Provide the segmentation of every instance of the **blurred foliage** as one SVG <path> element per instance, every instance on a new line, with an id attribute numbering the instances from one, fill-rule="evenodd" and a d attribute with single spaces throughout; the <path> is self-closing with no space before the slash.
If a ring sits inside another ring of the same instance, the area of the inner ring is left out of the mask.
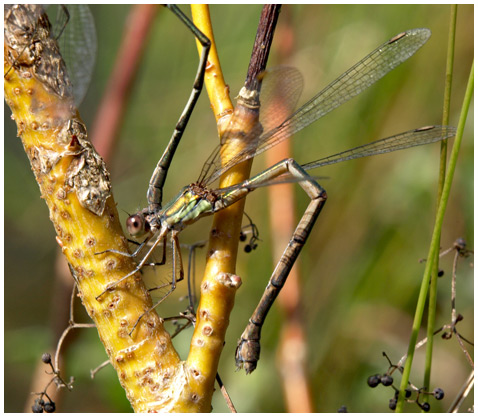
<path id="1" fill-rule="evenodd" d="M 300 258 L 304 320 L 308 335 L 308 368 L 317 412 L 334 412 L 343 404 L 352 412 L 385 412 L 393 390 L 380 387 L 371 390 L 366 384 L 368 375 L 386 372 L 387 364 L 381 353 L 385 350 L 395 363 L 405 353 L 424 264 L 417 263 L 427 252 L 434 220 L 439 146 L 435 145 L 344 164 L 316 172 L 330 197 Z M 423 5 L 296 5 L 283 7 L 275 38 L 290 24 L 294 35 L 293 53 L 285 64 L 299 67 L 306 81 L 302 103 L 374 48 L 397 33 L 418 26 L 432 29 L 432 38 L 415 56 L 359 97 L 298 134 L 293 140 L 294 158 L 303 163 L 375 139 L 425 125 L 441 123 L 441 117 L 449 15 L 449 6 Z M 55 304 L 53 264 L 57 251 L 53 228 L 29 167 L 8 108 L 5 108 L 5 382 L 5 412 L 21 411 L 29 399 L 29 383 L 42 352 L 55 342 L 49 328 L 49 306 Z M 123 217 L 144 205 L 148 180 L 189 95 L 198 60 L 192 36 L 168 11 L 160 9 L 128 104 L 113 161 L 109 164 L 116 200 Z M 275 354 L 282 316 L 276 306 L 272 309 L 263 332 L 261 360 L 253 375 L 235 372 L 234 353 L 236 343 L 267 282 L 273 267 L 269 246 L 268 204 L 264 189 L 250 195 L 245 209 L 259 228 L 262 241 L 252 254 L 239 256 L 237 272 L 244 279 L 231 318 L 219 372 L 239 412 L 285 412 Z M 106 358 L 94 330 L 82 330 L 68 353 L 66 375 L 76 375 L 75 390 L 65 395 L 61 411 L 131 411 L 112 369 L 102 370 L 94 381 L 89 381 L 89 372 Z M 239 90 L 245 76 L 261 7 L 257 5 L 212 5 L 211 14 L 223 70 L 233 96 Z M 169 171 L 164 198 L 171 198 L 182 186 L 196 179 L 205 160 L 217 142 L 215 123 L 204 92 Z M 79 112 L 90 127 L 109 76 L 129 9 L 127 5 L 92 5 L 98 32 L 98 57 L 93 83 Z M 471 111 L 442 234 L 442 247 L 449 247 L 456 238 L 464 237 L 473 248 L 473 117 Z M 470 370 L 455 340 L 445 342 L 437 337 L 431 383 L 446 390 L 443 402 L 432 401 L 432 411 L 445 411 Z M 455 66 L 450 123 L 456 125 L 473 53 L 473 5 L 459 6 Z M 473 273 L 468 260 L 460 262 L 457 282 L 457 308 L 466 319 L 459 325 L 465 336 L 473 340 Z M 439 280 L 438 325 L 450 321 L 450 283 L 452 254 L 440 261 L 446 275 Z M 174 315 L 186 307 L 186 285 L 182 284 L 160 308 L 160 316 Z M 181 234 L 181 242 L 190 243 L 207 238 L 211 219 L 205 219 Z M 421 387 L 423 350 L 415 358 L 412 382 Z M 187 355 L 190 330 L 178 336 L 178 351 Z M 214 411 L 228 411 L 219 391 L 213 399 Z M 297 186 L 297 214 L 306 207 L 307 199 Z M 205 250 L 197 255 L 197 274 L 200 278 Z M 277 63 L 277 50 L 283 46 L 276 43 L 268 65 Z M 260 156 L 255 163 L 255 173 L 264 168 Z"/>

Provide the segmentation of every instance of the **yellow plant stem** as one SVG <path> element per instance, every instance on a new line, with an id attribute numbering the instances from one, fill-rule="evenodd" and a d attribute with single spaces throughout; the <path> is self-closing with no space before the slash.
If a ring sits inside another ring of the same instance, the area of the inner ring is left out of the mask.
<path id="1" fill-rule="evenodd" d="M 206 68 L 205 83 L 212 109 L 217 122 L 220 137 L 222 134 L 221 126 L 225 128 L 229 119 L 227 116 L 232 114 L 234 108 L 229 96 L 229 88 L 225 82 L 223 75 L 215 42 L 209 11 L 208 5 L 200 4 L 192 4 L 191 8 L 193 20 L 196 26 L 208 37 L 211 42 L 211 46 L 208 58 L 208 62 Z M 201 56 L 202 50 L 202 45 L 196 40 L 199 56 Z"/>
<path id="2" fill-rule="evenodd" d="M 158 381 L 164 380 L 166 375 L 173 375 L 180 360 L 161 321 L 154 311 L 147 315 L 132 336 L 128 334 L 139 315 L 151 307 L 151 299 L 138 274 L 120 285 L 97 301 L 95 297 L 103 291 L 106 285 L 119 280 L 135 268 L 135 264 L 131 258 L 109 252 L 100 255 L 96 253 L 111 249 L 128 252 L 127 242 L 122 233 L 115 202 L 112 196 L 107 197 L 102 213 L 98 215 L 82 205 L 74 186 L 68 185 L 69 171 L 86 152 L 95 152 L 88 148 L 81 149 L 81 144 L 72 136 L 66 135 L 65 127 L 73 122 L 82 123 L 77 113 L 64 120 L 55 109 L 66 109 L 72 100 L 59 97 L 49 91 L 30 72 L 10 70 L 5 80 L 5 98 L 13 113 L 12 117 L 17 123 L 18 131 L 40 187 L 42 197 L 48 205 L 51 219 L 57 233 L 57 241 L 68 261 L 76 280 L 80 297 L 88 313 L 93 320 L 112 364 L 118 373 L 119 379 L 136 411 L 145 410 L 144 405 L 157 399 L 161 386 Z M 10 67 L 9 63 L 5 67 L 5 73 Z M 43 107 L 39 103 L 49 103 Z"/>
<path id="3" fill-rule="evenodd" d="M 238 245 L 238 240 L 241 228 L 244 205 L 244 199 L 232 206 L 215 214 L 210 235 L 206 266 L 201 288 L 201 297 L 199 305 L 196 326 L 187 363 L 201 368 L 208 372 L 207 376 L 211 390 L 211 395 L 220 356 L 223 346 L 229 318 L 234 302 L 234 296 L 225 299 L 221 291 L 216 291 L 214 281 L 225 273 L 234 274 Z M 224 81 L 218 57 L 207 5 L 191 5 L 194 24 L 211 40 L 211 46 L 205 79 L 205 83 L 215 117 L 218 123 L 219 135 L 223 133 L 226 126 L 231 127 L 230 115 L 233 111 L 233 107 L 228 95 L 229 90 Z M 219 187 L 227 187 L 249 178 L 251 161 L 247 161 L 234 167 L 220 179 Z M 204 349 L 199 350 L 197 344 L 199 340 L 202 344 L 205 326 L 210 326 L 208 320 L 209 314 L 204 313 L 212 311 L 221 319 L 216 328 L 211 329 L 218 334 L 216 340 L 209 339 L 204 342 L 211 344 L 205 357 Z M 236 128 L 248 131 L 247 127 L 253 125 L 254 120 L 249 121 L 237 119 L 238 123 L 245 124 Z M 231 152 L 239 152 L 240 142 L 238 140 Z M 240 285 L 240 280 L 233 275 L 236 288 Z M 198 49 L 201 54 L 201 48 L 199 44 Z"/>

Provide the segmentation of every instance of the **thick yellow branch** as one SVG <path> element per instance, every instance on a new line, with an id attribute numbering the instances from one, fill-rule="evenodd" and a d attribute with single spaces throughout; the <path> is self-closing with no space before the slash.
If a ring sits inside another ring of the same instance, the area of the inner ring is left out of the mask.
<path id="1" fill-rule="evenodd" d="M 51 219 L 57 233 L 57 241 L 68 260 L 77 283 L 82 302 L 97 328 L 100 337 L 129 399 L 136 411 L 145 410 L 144 406 L 149 402 L 156 401 L 165 375 L 175 373 L 174 368 L 179 364 L 179 358 L 173 348 L 168 334 L 164 329 L 162 322 L 154 311 L 147 315 L 130 338 L 128 334 L 139 315 L 151 307 L 151 299 L 139 276 L 129 279 L 117 289 L 104 295 L 98 302 L 95 297 L 102 292 L 107 284 L 117 281 L 134 269 L 135 265 L 131 258 L 108 252 L 101 255 L 94 254 L 108 249 L 112 249 L 124 252 L 128 250 L 126 241 L 122 234 L 115 202 L 111 195 L 106 197 L 103 208 L 99 206 L 96 213 L 86 206 L 82 198 L 81 182 L 85 181 L 90 184 L 103 174 L 103 180 L 108 181 L 103 163 L 86 139 L 86 132 L 77 114 L 64 119 L 58 109 L 66 109 L 71 102 L 51 93 L 29 72 L 10 71 L 5 80 L 5 97 L 13 113 L 25 149 L 30 159 L 33 171 L 40 187 L 42 197 L 48 205 Z M 41 110 L 41 103 L 48 103 L 47 110 Z"/>
<path id="2" fill-rule="evenodd" d="M 190 370 L 180 360 L 158 315 L 153 311 L 144 316 L 130 337 L 129 333 L 138 317 L 152 307 L 152 301 L 138 273 L 96 300 L 108 284 L 119 280 L 136 267 L 132 258 L 110 252 L 97 254 L 105 250 L 128 251 L 127 242 L 123 236 L 105 165 L 87 139 L 87 132 L 75 108 L 66 70 L 54 39 L 50 38 L 48 22 L 40 6 L 8 6 L 5 12 L 4 78 L 5 98 L 11 110 L 42 195 L 50 209 L 50 217 L 57 233 L 57 241 L 68 260 L 77 283 L 82 302 L 96 326 L 101 340 L 135 411 L 199 411 L 204 409 L 201 394 L 192 390 L 188 382 L 200 379 L 195 369 Z M 35 43 L 27 35 L 33 33 L 37 36 Z M 37 22 L 43 26 L 34 28 L 27 26 Z"/>

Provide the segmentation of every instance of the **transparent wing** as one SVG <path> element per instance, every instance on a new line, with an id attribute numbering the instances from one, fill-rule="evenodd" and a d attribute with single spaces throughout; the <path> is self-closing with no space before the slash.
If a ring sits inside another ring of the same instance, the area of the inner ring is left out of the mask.
<path id="1" fill-rule="evenodd" d="M 279 66 L 281 67 L 275 67 L 265 71 L 260 95 L 261 109 L 259 119 L 260 123 L 265 131 L 269 131 L 283 123 L 296 108 L 299 99 L 302 92 L 304 83 L 302 75 L 298 69 L 291 67 Z"/>
<path id="2" fill-rule="evenodd" d="M 5 26 L 5 45 L 9 45 L 7 51 L 13 61 L 11 65 L 4 74 L 5 77 L 13 67 L 25 65 L 33 70 L 34 76 L 53 92 L 61 97 L 69 99 L 73 97 L 72 88 L 69 77 L 66 72 L 66 67 L 61 57 L 56 43 L 51 36 L 51 25 L 42 6 L 35 4 L 16 4 L 14 5 L 6 5 L 4 22 Z"/>
<path id="3" fill-rule="evenodd" d="M 257 137 L 259 130 L 254 128 L 252 133 L 247 135 L 245 139 L 249 144 L 238 154 L 227 158 L 227 163 L 221 167 L 221 159 L 228 156 L 222 154 L 223 150 L 228 148 L 224 146 L 214 152 L 206 163 L 208 167 L 204 175 L 204 168 L 200 180 L 207 184 L 212 182 L 233 166 L 258 154 L 268 149 L 317 120 L 357 95 L 372 85 L 401 63 L 409 58 L 427 41 L 432 33 L 427 29 L 415 29 L 399 34 L 376 49 L 330 84 L 294 113 L 276 127 L 266 131 Z"/>
<path id="4" fill-rule="evenodd" d="M 447 126 L 428 126 L 409 131 L 353 148 L 343 152 L 330 156 L 302 165 L 304 169 L 308 170 L 353 159 L 376 155 L 428 144 L 456 136 L 456 128 Z"/>
<path id="5" fill-rule="evenodd" d="M 402 133 L 362 145 L 321 159 L 302 165 L 305 170 L 309 170 L 350 160 L 377 155 L 428 144 L 451 138 L 456 135 L 456 128 L 448 126 L 427 126 Z M 262 173 L 258 174 L 267 180 L 254 184 L 254 188 L 286 183 L 294 183 L 299 182 L 302 180 L 286 174 L 276 177 L 270 177 L 265 174 L 267 170 Z M 215 190 L 216 193 L 220 194 L 244 187 L 244 183 L 240 183 L 232 186 Z"/>
<path id="6" fill-rule="evenodd" d="M 62 56 L 67 66 L 72 85 L 75 102 L 77 106 L 81 103 L 88 89 L 91 80 L 96 59 L 97 47 L 97 41 L 96 30 L 92 13 L 90 9 L 87 5 L 79 4 L 75 5 L 71 4 L 66 6 L 56 5 L 52 5 L 48 6 L 47 11 L 53 24 L 53 34 L 57 38 Z"/>
<path id="7" fill-rule="evenodd" d="M 265 130 L 269 130 L 281 124 L 294 110 L 303 88 L 303 78 L 300 72 L 296 68 L 281 66 L 264 71 L 260 76 L 262 77 L 262 86 L 260 95 L 261 109 L 259 117 L 259 123 L 253 126 L 249 127 L 247 139 L 253 149 L 251 141 L 260 137 L 261 133 Z M 228 142 L 226 138 L 222 144 L 218 145 L 203 166 L 201 173 L 197 182 L 200 183 L 208 183 L 207 178 L 212 177 L 220 166 L 220 162 L 225 155 L 223 145 Z M 229 124 L 233 127 L 237 125 L 234 114 Z M 223 137 L 227 138 L 231 132 L 227 130 Z"/>

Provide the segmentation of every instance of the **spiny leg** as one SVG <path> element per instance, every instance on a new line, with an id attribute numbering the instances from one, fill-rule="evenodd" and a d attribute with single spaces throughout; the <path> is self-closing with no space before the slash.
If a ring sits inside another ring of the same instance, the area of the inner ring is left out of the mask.
<path id="1" fill-rule="evenodd" d="M 177 123 L 172 136 L 151 177 L 147 194 L 147 198 L 150 212 L 155 212 L 161 208 L 162 198 L 162 190 L 171 161 L 189 120 L 202 89 L 209 51 L 211 43 L 209 39 L 184 15 L 178 7 L 174 5 L 166 5 L 188 28 L 202 45 L 202 52 L 196 76 L 190 97 Z"/>
<path id="2" fill-rule="evenodd" d="M 162 240 L 164 246 L 165 244 L 166 237 L 169 231 L 170 230 L 166 228 L 161 230 L 160 234 L 159 234 L 154 242 L 151 247 L 140 262 L 138 264 L 135 269 L 117 281 L 114 282 L 107 285 L 105 289 L 96 297 L 96 301 L 107 292 L 112 290 L 118 285 L 125 280 L 140 271 L 142 267 L 146 265 L 149 258 L 154 250 Z M 124 253 L 120 252 L 119 253 L 124 255 Z M 165 256 L 163 253 L 163 257 Z"/>
<path id="3" fill-rule="evenodd" d="M 171 336 L 172 339 L 183 330 L 195 324 L 196 318 L 195 303 L 196 305 L 195 286 L 195 255 L 196 249 L 204 247 L 207 241 L 201 241 L 190 245 L 184 244 L 180 244 L 180 247 L 188 249 L 188 268 L 187 275 L 188 297 L 188 308 L 178 316 L 166 318 L 163 320 L 170 320 L 187 319 L 186 323 L 182 325 L 177 325 L 176 329 Z M 161 285 L 160 288 L 173 284 L 170 281 L 169 283 Z M 147 291 L 151 291 L 155 289 L 150 289 Z M 179 282 L 180 278 L 176 281 Z"/>
<path id="4" fill-rule="evenodd" d="M 152 262 L 144 263 L 143 267 L 144 266 L 146 266 L 153 267 L 165 265 L 166 261 L 166 246 L 164 245 L 162 245 L 162 257 L 161 261 L 157 262 Z M 151 291 L 150 289 L 149 291 Z"/>
<path id="5" fill-rule="evenodd" d="M 179 241 L 177 237 L 178 231 L 172 231 L 171 234 L 173 257 L 172 261 L 173 265 L 172 280 L 171 286 L 167 293 L 150 308 L 139 316 L 129 333 L 130 337 L 141 320 L 144 316 L 152 311 L 174 291 L 176 287 L 176 283 L 184 279 L 184 273 L 181 254 L 180 248 Z M 179 265 L 179 277 L 176 281 L 176 266 Z"/>
<path id="6" fill-rule="evenodd" d="M 54 38 L 58 41 L 61 37 L 64 31 L 70 20 L 70 13 L 68 9 L 65 5 L 59 5 L 58 13 L 63 13 L 64 15 L 64 21 L 60 29 L 58 34 Z M 59 20 L 59 17 L 57 17 L 57 20 Z"/>
<path id="7" fill-rule="evenodd" d="M 157 286 L 156 287 L 148 288 L 148 292 L 151 292 L 159 290 L 166 287 L 172 286 L 176 283 L 182 280 L 184 278 L 181 276 L 176 281 L 175 279 L 175 275 L 174 275 L 172 280 Z M 164 265 L 166 262 L 166 245 L 163 245 L 163 258 L 161 262 L 160 263 L 156 263 L 146 264 L 144 265 L 150 265 L 154 266 L 159 265 Z M 173 263 L 175 260 L 175 247 L 173 243 L 172 247 L 173 255 Z M 174 270 L 174 264 L 173 266 L 173 272 Z M 179 252 L 180 254 L 180 249 Z"/>
<path id="8" fill-rule="evenodd" d="M 311 177 L 293 159 L 288 159 L 274 166 L 273 169 L 284 168 L 294 177 L 299 179 L 299 183 L 311 200 L 299 223 L 290 241 L 276 267 L 262 296 L 260 301 L 249 321 L 248 325 L 243 333 L 236 349 L 236 366 L 240 368 L 244 367 L 246 373 L 250 373 L 256 368 L 260 353 L 260 339 L 262 326 L 270 308 L 285 283 L 289 273 L 308 237 L 321 210 L 325 203 L 327 197 L 324 189 Z"/>
<path id="9" fill-rule="evenodd" d="M 143 242 L 139 243 L 131 239 L 127 239 L 129 243 L 137 245 L 137 249 L 132 253 L 112 249 L 108 249 L 100 252 L 96 252 L 95 255 L 100 255 L 106 253 L 113 253 L 132 258 L 136 258 L 141 250 L 151 241 L 154 235 L 146 238 Z M 160 262 L 153 262 L 143 264 L 146 266 L 160 266 L 166 264 L 166 245 L 163 244 L 162 258 Z"/>
<path id="10" fill-rule="evenodd" d="M 187 311 L 191 312 L 191 313 L 195 314 L 195 309 L 196 299 L 195 290 L 196 286 L 195 285 L 196 281 L 195 276 L 195 259 L 196 249 L 204 247 L 207 241 L 201 241 L 189 246 L 188 265 L 187 283 L 188 285 L 188 306 Z"/>
<path id="11" fill-rule="evenodd" d="M 187 321 L 185 324 L 178 326 L 171 336 L 172 339 L 183 330 L 195 324 L 196 320 L 195 304 L 196 300 L 195 291 L 195 255 L 196 249 L 204 247 L 207 241 L 201 241 L 190 245 L 184 244 L 180 244 L 180 247 L 187 248 L 189 253 L 188 258 L 187 287 L 188 286 L 188 308 L 178 316 L 164 318 L 165 321 L 170 320 L 186 319 Z M 168 285 L 172 285 L 172 281 L 159 287 L 163 288 Z M 147 291 L 155 290 L 153 288 Z"/>
<path id="12" fill-rule="evenodd" d="M 100 252 L 96 252 L 95 255 L 100 255 L 106 253 L 113 253 L 124 256 L 129 257 L 135 258 L 145 245 L 150 241 L 152 237 L 147 237 L 143 242 L 139 244 L 138 243 L 128 239 L 130 243 L 138 244 L 138 245 L 137 249 L 132 253 L 119 251 L 119 250 L 112 249 L 108 249 Z"/>

